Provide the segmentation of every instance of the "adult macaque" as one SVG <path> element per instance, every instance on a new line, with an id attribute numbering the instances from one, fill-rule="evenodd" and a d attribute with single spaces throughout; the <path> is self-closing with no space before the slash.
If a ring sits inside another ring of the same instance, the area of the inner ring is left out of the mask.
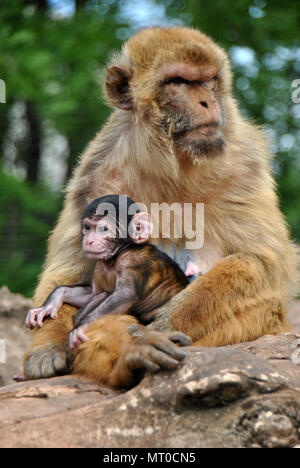
<path id="1" fill-rule="evenodd" d="M 191 337 L 194 345 L 217 346 L 253 340 L 265 334 L 275 334 L 287 330 L 286 307 L 296 283 L 296 249 L 290 241 L 285 222 L 279 208 L 270 167 L 270 156 L 262 130 L 246 121 L 241 115 L 232 94 L 232 80 L 228 56 L 210 38 L 195 30 L 182 27 L 168 28 L 150 28 L 139 32 L 126 43 L 121 53 L 115 56 L 107 70 L 106 82 L 107 100 L 115 109 L 108 122 L 87 148 L 69 184 L 64 209 L 50 238 L 47 260 L 35 296 L 35 305 L 40 306 L 55 286 L 91 282 L 93 265 L 83 255 L 78 220 L 88 202 L 103 195 L 123 193 L 150 208 L 151 203 L 205 203 L 205 246 L 195 252 L 195 261 L 202 275 L 162 307 L 151 327 L 182 331 Z M 111 385 L 128 386 L 134 383 L 137 369 L 151 370 L 152 353 L 161 342 L 170 343 L 167 334 L 150 331 L 145 327 L 132 337 L 130 324 L 139 325 L 133 316 L 106 316 L 92 323 L 86 333 L 89 341 L 78 346 L 72 368 L 74 373 L 86 375 Z M 32 346 L 25 356 L 24 369 L 27 378 L 47 377 L 70 371 L 72 357 L 69 352 L 67 337 L 73 327 L 72 317 L 77 310 L 64 304 L 55 320 L 49 320 L 36 332 Z M 185 248 L 186 238 L 177 239 L 171 234 L 171 239 L 161 239 L 161 247 L 168 250 Z M 190 228 L 194 220 L 189 219 Z"/>
<path id="2" fill-rule="evenodd" d="M 61 306 L 65 303 L 81 308 L 74 317 L 74 327 L 69 336 L 69 347 L 74 348 L 88 340 L 84 332 L 92 322 L 108 314 L 123 314 L 127 313 L 135 316 L 141 323 L 150 324 L 155 318 L 155 310 L 188 285 L 189 281 L 178 265 L 168 256 L 160 251 L 154 246 L 147 242 L 151 235 L 152 227 L 150 216 L 146 213 L 140 212 L 139 207 L 129 197 L 110 195 L 94 200 L 86 209 L 81 219 L 82 233 L 82 246 L 85 256 L 96 261 L 91 285 L 59 286 L 48 297 L 42 307 L 30 310 L 26 319 L 26 324 L 28 328 L 42 327 L 44 318 L 49 317 L 55 319 Z M 173 341 L 186 345 L 190 343 L 190 339 L 182 333 L 174 333 Z M 191 261 L 189 263 L 189 273 L 193 274 Z M 178 356 L 178 350 L 173 346 L 174 352 Z M 138 212 L 129 214 L 133 208 Z"/>

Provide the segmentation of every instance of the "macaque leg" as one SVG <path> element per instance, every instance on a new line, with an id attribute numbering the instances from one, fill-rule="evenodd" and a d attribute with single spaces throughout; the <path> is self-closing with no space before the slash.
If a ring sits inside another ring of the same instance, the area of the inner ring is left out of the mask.
<path id="1" fill-rule="evenodd" d="M 109 384 L 110 375 L 113 368 L 124 349 L 133 341 L 127 329 L 128 326 L 137 324 L 139 322 L 132 316 L 124 315 L 122 316 L 106 316 L 92 323 L 86 332 L 88 340 L 76 348 L 73 366 L 73 373 L 91 378 L 99 382 Z"/>
<path id="2" fill-rule="evenodd" d="M 74 327 L 75 327 L 79 326 L 81 321 L 88 315 L 107 298 L 108 294 L 107 292 L 102 292 L 92 297 L 90 301 L 82 306 L 78 311 L 74 317 Z"/>
<path id="3" fill-rule="evenodd" d="M 73 366 L 73 374 L 83 375 L 99 382 L 115 387 L 132 387 L 142 376 L 144 371 L 156 372 L 161 369 L 174 369 L 186 354 L 176 345 L 186 346 L 191 344 L 189 337 L 179 332 L 169 332 L 165 333 L 155 332 L 150 332 L 144 327 L 139 324 L 135 317 L 127 315 L 121 316 L 106 316 L 92 323 L 85 334 L 90 340 L 80 345 L 76 350 Z"/>
<path id="4" fill-rule="evenodd" d="M 27 379 L 35 379 L 52 377 L 58 375 L 69 374 L 73 359 L 73 354 L 68 345 L 68 335 L 73 327 L 73 316 L 78 310 L 74 307 L 64 304 L 59 311 L 56 320 L 46 319 L 43 327 L 35 331 L 33 341 L 31 346 L 24 356 L 24 374 Z"/>
<path id="5" fill-rule="evenodd" d="M 204 346 L 215 347 L 224 344 L 232 344 L 242 342 L 253 341 L 261 336 L 271 334 L 275 335 L 291 329 L 285 319 L 286 311 L 282 306 L 279 301 L 273 300 L 266 300 L 255 307 L 249 309 L 245 309 L 243 314 L 240 314 L 236 317 L 231 317 L 231 319 L 220 323 L 214 330 L 193 343 L 193 346 Z"/>
<path id="6" fill-rule="evenodd" d="M 206 274 L 197 279 L 165 305 L 158 309 L 158 317 L 149 328 L 156 330 L 168 329 L 179 330 L 191 337 L 194 345 L 213 346 L 221 346 L 254 340 L 266 334 L 277 334 L 288 330 L 289 328 L 286 318 L 286 313 L 279 296 L 280 290 L 276 284 L 272 286 L 272 281 L 267 270 L 259 258 L 240 254 L 227 257 Z M 269 271 L 272 271 L 273 265 L 269 265 Z M 281 292 L 283 299 L 285 294 Z"/>

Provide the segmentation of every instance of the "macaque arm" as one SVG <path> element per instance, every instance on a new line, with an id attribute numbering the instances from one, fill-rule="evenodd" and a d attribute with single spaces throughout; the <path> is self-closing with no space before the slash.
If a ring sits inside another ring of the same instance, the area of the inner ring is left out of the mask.
<path id="1" fill-rule="evenodd" d="M 134 296 L 130 291 L 124 288 L 119 288 L 96 307 L 89 312 L 79 321 L 74 321 L 75 328 L 69 333 L 69 346 L 72 350 L 89 339 L 85 333 L 91 323 L 107 315 L 117 315 L 126 314 L 134 302 Z"/>
<path id="2" fill-rule="evenodd" d="M 88 315 L 95 309 L 99 307 L 106 298 L 107 298 L 108 294 L 107 292 L 101 292 L 101 293 L 94 295 L 89 301 L 84 304 L 76 314 L 74 317 L 74 326 L 76 327 L 80 325 L 80 321 L 81 323 L 85 318 Z"/>
<path id="3" fill-rule="evenodd" d="M 89 313 L 85 316 L 81 322 L 81 324 L 87 324 L 92 322 L 108 314 L 112 314 L 116 315 L 125 314 L 130 308 L 133 304 L 135 299 L 134 293 L 130 289 L 120 288 L 116 290 L 115 289 L 114 293 L 107 297 L 100 305 L 96 307 Z"/>
<path id="4" fill-rule="evenodd" d="M 54 320 L 57 316 L 57 313 L 64 302 L 77 307 L 80 307 L 88 301 L 89 301 L 92 296 L 92 288 L 89 286 L 77 285 L 75 286 L 61 286 L 56 288 L 48 297 L 42 306 L 38 308 L 32 309 L 28 312 L 25 323 L 28 328 L 32 329 L 36 327 L 43 327 L 43 321 L 45 317 L 50 317 Z"/>
<path id="5" fill-rule="evenodd" d="M 65 285 L 86 284 L 91 282 L 94 268 L 94 264 L 84 256 L 81 244 L 81 232 L 79 220 L 81 219 L 82 211 L 86 203 L 81 207 L 78 206 L 68 194 L 64 209 L 60 215 L 56 226 L 49 239 L 49 245 L 46 262 L 37 288 L 34 297 L 34 306 L 39 307 L 43 304 L 49 294 L 58 286 Z"/>
<path id="6" fill-rule="evenodd" d="M 115 291 L 107 297 L 106 292 L 99 295 L 100 296 L 106 295 L 101 301 L 97 301 L 97 296 L 85 307 L 83 312 L 79 311 L 78 318 L 75 315 L 74 324 L 74 328 L 69 335 L 69 346 L 72 350 L 82 343 L 89 340 L 85 333 L 89 325 L 89 324 L 107 315 L 121 315 L 127 313 L 135 301 L 137 295 L 135 290 L 132 273 L 124 270 L 120 273 L 116 283 Z"/>
<path id="7" fill-rule="evenodd" d="M 98 302 L 96 299 L 94 308 L 88 304 L 86 308 L 90 309 L 81 318 L 79 326 L 88 324 L 108 314 L 125 314 L 130 308 L 136 300 L 137 294 L 135 285 L 136 273 L 129 268 L 127 268 L 120 266 L 116 266 L 117 273 L 117 277 L 115 289 L 112 294 Z M 102 294 L 98 295 L 102 297 Z"/>

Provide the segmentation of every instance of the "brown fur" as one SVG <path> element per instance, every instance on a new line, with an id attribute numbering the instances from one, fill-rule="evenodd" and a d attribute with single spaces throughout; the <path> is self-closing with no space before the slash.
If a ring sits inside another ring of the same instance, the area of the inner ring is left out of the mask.
<path id="1" fill-rule="evenodd" d="M 205 203 L 205 241 L 217 247 L 223 258 L 212 269 L 181 292 L 178 299 L 162 307 L 158 328 L 168 326 L 191 335 L 196 345 L 217 346 L 255 339 L 266 333 L 275 334 L 288 329 L 286 318 L 286 305 L 297 285 L 296 248 L 290 241 L 284 219 L 278 208 L 278 202 L 270 169 L 270 156 L 263 131 L 242 118 L 231 92 L 231 75 L 229 62 L 225 52 L 206 36 L 194 29 L 180 28 L 152 28 L 140 32 L 126 43 L 121 54 L 115 56 L 110 66 L 126 68 L 131 77 L 132 110 L 116 109 L 102 130 L 90 144 L 81 159 L 68 186 L 65 207 L 50 238 L 47 260 L 35 297 L 35 304 L 40 305 L 52 289 L 58 285 L 80 283 L 90 280 L 91 268 L 81 253 L 79 218 L 87 203 L 100 196 L 111 193 L 125 193 L 136 201 L 145 203 L 149 207 L 151 202 Z M 217 93 L 228 118 L 223 131 L 226 142 L 225 152 L 212 158 L 205 156 L 201 158 L 187 157 L 185 153 L 178 153 L 168 132 L 161 129 L 162 115 L 159 105 L 159 71 L 164 64 L 175 62 L 208 69 L 214 68 L 221 77 Z M 93 339 L 81 347 L 75 360 L 74 371 L 102 379 L 101 367 L 120 372 L 120 348 L 131 342 L 125 330 L 126 317 L 106 318 L 110 323 L 92 324 Z M 54 321 L 51 325 L 38 331 L 33 344 L 64 341 L 58 321 Z M 124 345 L 114 337 L 121 333 Z M 30 368 L 27 355 L 24 365 Z"/>
<path id="2" fill-rule="evenodd" d="M 132 304 L 128 311 L 143 323 L 148 323 L 155 318 L 155 309 L 166 302 L 172 297 L 187 286 L 188 280 L 179 268 L 177 264 L 163 254 L 153 246 L 149 244 L 135 245 L 129 247 L 118 255 L 113 261 L 105 266 L 100 261 L 96 266 L 93 279 L 97 286 L 97 290 L 111 293 L 116 292 L 116 284 L 121 280 L 122 286 L 119 285 L 119 294 L 122 294 L 122 288 L 127 289 L 133 292 Z"/>

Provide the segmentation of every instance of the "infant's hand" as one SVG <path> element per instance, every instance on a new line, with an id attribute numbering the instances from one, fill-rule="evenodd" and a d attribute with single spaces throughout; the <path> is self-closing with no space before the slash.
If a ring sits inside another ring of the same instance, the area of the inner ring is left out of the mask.
<path id="1" fill-rule="evenodd" d="M 82 325 L 72 330 L 69 334 L 68 343 L 69 341 L 69 348 L 74 349 L 84 342 L 89 341 L 89 339 L 84 333 L 84 332 L 88 327 L 88 325 Z"/>
<path id="2" fill-rule="evenodd" d="M 30 329 L 34 329 L 36 326 L 41 327 L 43 326 L 43 321 L 45 317 L 50 316 L 54 320 L 57 316 L 58 309 L 53 303 L 49 303 L 49 304 L 41 307 L 29 310 L 25 322 L 26 327 Z"/>

